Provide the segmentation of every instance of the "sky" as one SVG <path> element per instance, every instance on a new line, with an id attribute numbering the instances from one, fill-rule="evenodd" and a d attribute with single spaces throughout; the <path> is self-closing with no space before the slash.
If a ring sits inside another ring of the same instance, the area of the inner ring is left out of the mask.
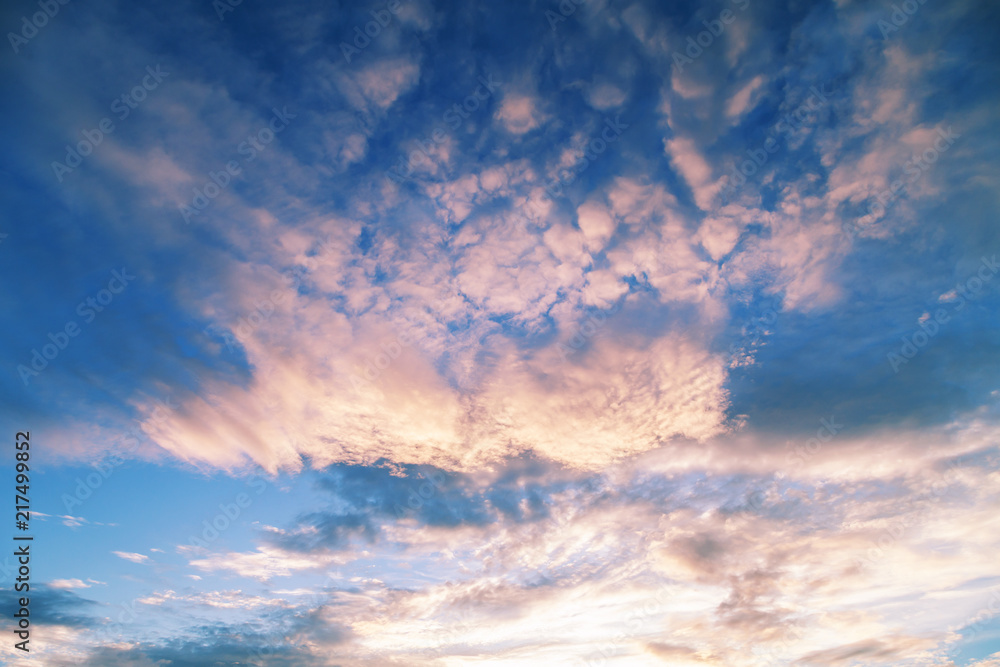
<path id="1" fill-rule="evenodd" d="M 13 0 L 0 8 L 0 177 L 0 434 L 0 479 L 11 486 L 26 459 L 30 525 L 9 524 L 0 554 L 1 663 L 59 667 L 693 666 L 1000 667 L 1000 131 L 1000 5 L 986 0 L 580 0 L 473 3 L 435 1 Z M 30 536 L 30 590 L 16 590 L 18 536 Z M 30 611 L 29 644 L 15 632 L 24 595 Z"/>

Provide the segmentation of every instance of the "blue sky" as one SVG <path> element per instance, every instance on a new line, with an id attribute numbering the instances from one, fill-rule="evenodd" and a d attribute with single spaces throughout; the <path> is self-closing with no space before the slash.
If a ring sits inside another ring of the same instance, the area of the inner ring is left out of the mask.
<path id="1" fill-rule="evenodd" d="M 998 229 L 1000 10 L 986 2 L 659 2 L 594 0 L 486 5 L 405 0 L 382 3 L 102 2 L 7 3 L 0 12 L 6 38 L 0 87 L 0 272 L 2 432 L 31 431 L 32 631 L 30 655 L 4 640 L 0 659 L 12 664 L 120 666 L 187 665 L 889 665 L 1000 666 L 1000 570 L 996 567 L 1000 403 L 1000 233 Z M 12 565 L 0 559 L 2 608 L 15 612 Z M 14 479 L 14 447 L 0 465 Z"/>

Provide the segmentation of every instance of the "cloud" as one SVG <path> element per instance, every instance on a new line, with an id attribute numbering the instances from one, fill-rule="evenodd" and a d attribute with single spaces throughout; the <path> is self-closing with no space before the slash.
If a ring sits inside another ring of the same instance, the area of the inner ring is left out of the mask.
<path id="1" fill-rule="evenodd" d="M 187 556 L 190 565 L 204 572 L 230 571 L 240 576 L 263 581 L 267 581 L 275 577 L 286 577 L 303 570 L 316 570 L 327 566 L 332 563 L 345 563 L 345 558 L 327 554 L 304 554 L 267 546 L 263 546 L 252 552 L 238 552 L 212 553 L 186 546 L 180 546 L 177 551 Z"/>
<path id="2" fill-rule="evenodd" d="M 395 103 L 401 95 L 412 88 L 419 79 L 419 65 L 407 59 L 398 58 L 396 59 L 387 59 L 359 68 L 354 74 L 341 74 L 340 83 L 342 92 L 358 109 L 368 109 L 371 105 L 383 112 Z"/>
<path id="3" fill-rule="evenodd" d="M 537 108 L 538 104 L 536 98 L 526 95 L 512 94 L 505 95 L 499 109 L 495 112 L 495 117 L 508 132 L 518 135 L 524 134 L 539 127 L 546 120 L 546 116 Z"/>
<path id="4" fill-rule="evenodd" d="M 465 526 L 490 526 L 502 519 L 523 522 L 539 521 L 547 517 L 554 496 L 565 490 L 571 479 L 549 478 L 550 467 L 541 461 L 531 460 L 503 466 L 490 473 L 456 473 L 428 467 L 389 465 L 379 467 L 335 465 L 323 471 L 316 486 L 332 496 L 330 508 L 301 515 L 292 529 L 266 528 L 266 539 L 275 545 L 298 552 L 311 552 L 324 549 L 351 550 L 406 536 L 398 531 L 400 525 L 415 525 L 431 528 L 456 529 Z"/>
<path id="5" fill-rule="evenodd" d="M 513 469 L 497 478 L 459 478 L 469 489 L 509 488 L 568 474 L 563 487 L 552 486 L 542 498 L 549 511 L 527 522 L 503 513 L 488 522 L 398 524 L 389 531 L 397 548 L 404 545 L 407 561 L 435 560 L 443 581 L 401 591 L 378 581 L 357 580 L 357 591 L 332 593 L 344 612 L 336 618 L 352 628 L 354 639 L 340 649 L 345 662 L 386 650 L 419 664 L 432 656 L 459 655 L 470 642 L 495 657 L 517 655 L 507 642 L 533 654 L 554 642 L 584 661 L 613 645 L 629 657 L 639 651 L 693 664 L 750 664 L 764 656 L 790 664 L 829 664 L 863 655 L 896 662 L 925 654 L 942 640 L 937 634 L 899 634 L 891 622 L 902 606 L 936 616 L 926 627 L 945 627 L 962 612 L 963 604 L 941 605 L 939 598 L 922 598 L 926 591 L 955 592 L 965 601 L 978 601 L 980 586 L 962 586 L 990 572 L 989 546 L 995 539 L 980 531 L 976 559 L 940 547 L 968 539 L 945 529 L 968 505 L 960 500 L 966 491 L 979 495 L 976 507 L 997 493 L 986 461 L 954 478 L 964 491 L 953 487 L 942 500 L 924 505 L 925 485 L 935 478 L 931 461 L 887 457 L 911 468 L 897 487 L 885 488 L 886 472 L 830 449 L 844 472 L 818 487 L 803 487 L 804 477 L 779 478 L 736 475 L 706 477 L 700 469 L 689 474 L 660 474 L 644 460 L 617 464 L 597 478 L 550 467 Z M 334 471 L 327 483 L 341 500 L 360 505 L 381 487 L 369 470 Z M 986 509 L 966 523 L 961 533 L 990 520 Z M 716 450 L 705 455 L 720 464 L 738 457 Z M 461 507 L 459 496 L 428 495 Z M 742 506 L 759 483 L 767 492 Z M 901 534 L 891 528 L 897 521 L 914 528 Z M 872 457 L 886 458 L 868 444 Z M 622 622 L 608 626 L 609 613 Z M 581 612 L 579 599 L 589 600 Z"/>
<path id="6" fill-rule="evenodd" d="M 616 225 L 607 208 L 597 201 L 587 201 L 577 209 L 577 223 L 588 242 L 594 246 L 594 250 L 599 250 L 615 231 Z"/>
<path id="7" fill-rule="evenodd" d="M 156 343 L 155 361 L 143 363 L 139 345 L 125 348 L 147 372 L 130 376 L 121 401 L 95 397 L 111 423 L 139 416 L 149 443 L 142 453 L 231 470 L 254 462 L 272 471 L 386 459 L 461 469 L 531 450 L 560 461 L 570 455 L 544 436 L 544 417 L 518 405 L 524 424 L 506 424 L 504 391 L 516 391 L 500 361 L 522 368 L 522 377 L 552 378 L 543 390 L 584 386 L 579 367 L 599 368 L 610 349 L 597 341 L 570 347 L 597 309 L 621 308 L 624 316 L 601 331 L 616 335 L 656 298 L 640 338 L 622 347 L 690 348 L 710 365 L 703 377 L 718 384 L 695 399 L 691 416 L 667 410 L 682 427 L 640 428 L 587 464 L 680 437 L 701 438 L 725 428 L 736 384 L 723 391 L 730 369 L 715 374 L 715 357 L 746 293 L 779 299 L 785 312 L 827 312 L 862 284 L 843 269 L 854 250 L 842 233 L 843 207 L 862 202 L 853 161 L 872 174 L 889 164 L 875 157 L 918 148 L 929 127 L 914 101 L 929 88 L 902 48 L 891 46 L 852 81 L 839 81 L 840 70 L 805 71 L 774 99 L 758 96 L 776 73 L 758 62 L 730 86 L 707 75 L 709 116 L 769 117 L 796 110 L 813 81 L 823 79 L 838 92 L 815 119 L 782 139 L 786 143 L 734 203 L 720 207 L 721 164 L 754 148 L 749 126 L 727 135 L 679 98 L 671 97 L 670 133 L 647 131 L 641 105 L 632 105 L 639 122 L 621 138 L 622 163 L 607 152 L 582 175 L 580 198 L 531 209 L 549 167 L 567 159 L 576 138 L 587 138 L 593 113 L 574 92 L 572 112 L 557 119 L 537 91 L 543 82 L 524 53 L 496 112 L 496 127 L 463 126 L 433 150 L 427 181 L 408 190 L 386 181 L 381 145 L 406 146 L 443 122 L 442 114 L 465 90 L 470 67 L 440 75 L 423 56 L 397 52 L 345 66 L 320 58 L 308 70 L 301 122 L 245 167 L 247 179 L 260 167 L 259 189 L 230 186 L 206 213 L 205 226 L 183 232 L 160 216 L 144 235 L 109 234 L 122 240 L 122 254 L 142 259 L 150 290 L 122 318 Z M 145 193 L 121 205 L 138 218 L 147 196 L 190 198 L 191 183 L 212 170 L 267 118 L 239 101 L 253 95 L 242 78 L 224 86 L 207 71 L 202 78 L 177 75 L 154 109 L 170 144 L 108 144 L 106 170 Z M 594 107 L 628 104 L 636 75 L 655 70 L 659 40 L 677 27 L 652 8 L 636 5 L 620 16 L 596 12 L 590 25 L 596 38 L 610 40 L 626 29 L 642 40 L 641 50 L 589 72 L 578 71 L 560 56 L 551 75 L 568 89 L 580 89 Z M 823 49 L 836 43 L 799 40 L 829 17 L 819 9 L 770 37 L 747 32 L 770 50 L 787 38 Z M 184 403 L 165 420 L 152 424 L 148 398 L 176 387 Z M 683 184 L 661 178 L 644 148 L 667 135 L 663 150 Z M 156 261 L 159 243 L 195 252 L 189 263 Z M 384 369 L 374 365 L 402 333 L 415 341 Z M 629 372 L 615 390 L 641 396 L 648 373 Z M 83 455 L 103 438 L 76 435 L 64 445 Z M 73 374 L 101 373 L 96 350 Z M 560 139 L 549 140 L 526 131 L 551 122 Z M 511 152 L 509 132 L 532 144 L 523 155 Z M 345 175 L 321 197 L 318 178 Z M 280 276 L 304 269 L 304 280 L 292 288 Z M 152 180 L 133 168 L 147 158 L 155 165 Z M 622 426 L 581 427 L 588 433 L 616 434 Z M 800 154 L 811 166 L 809 172 L 791 168 Z M 315 397 L 307 408 L 290 397 L 303 393 Z M 327 107 L 354 110 L 313 112 L 318 99 Z M 53 285 L 71 284 L 70 276 L 51 275 Z M 584 48 L 574 40 L 565 41 L 568 54 Z M 549 399 L 555 405 L 573 403 L 570 396 Z M 763 357 L 738 367 L 749 373 Z M 762 207 L 756 187 L 773 202 Z M 691 211 L 683 183 L 699 209 Z M 791 343 L 786 355 L 808 348 Z M 30 393 L 37 410 L 46 402 Z"/>
<path id="8" fill-rule="evenodd" d="M 930 646 L 930 642 L 920 640 L 915 638 L 900 637 L 885 641 L 873 640 L 862 641 L 828 650 L 813 652 L 802 657 L 794 664 L 811 665 L 833 665 L 850 664 L 860 659 L 877 664 L 890 664 L 895 661 L 902 652 Z"/>
<path id="9" fill-rule="evenodd" d="M 701 209 L 709 209 L 712 204 L 712 199 L 721 186 L 712 179 L 712 169 L 699 152 L 693 140 L 689 138 L 676 138 L 664 142 L 668 152 L 672 157 L 672 162 L 683 176 L 694 193 L 696 202 Z"/>
<path id="10" fill-rule="evenodd" d="M 588 102 L 591 106 L 600 111 L 607 111 L 620 106 L 625 102 L 627 95 L 619 86 L 609 82 L 603 82 L 586 88 L 585 93 Z"/>
<path id="11" fill-rule="evenodd" d="M 664 660 L 669 660 L 671 664 L 683 665 L 698 664 L 717 664 L 710 654 L 703 651 L 699 651 L 693 648 L 680 645 L 668 644 L 654 642 L 647 645 L 647 650 L 652 654 Z"/>
<path id="12" fill-rule="evenodd" d="M 50 588 L 63 589 L 89 588 L 90 584 L 86 583 L 79 579 L 54 579 L 49 584 Z"/>
<path id="13" fill-rule="evenodd" d="M 142 554 L 116 551 L 110 553 L 112 553 L 120 558 L 136 563 L 142 564 L 147 562 L 150 560 L 148 556 Z"/>
<path id="14" fill-rule="evenodd" d="M 322 496 L 306 495 L 309 511 L 286 512 L 287 523 L 263 530 L 253 551 L 212 551 L 184 548 L 179 552 L 198 570 L 247 578 L 238 595 L 232 586 L 201 591 L 159 590 L 138 600 L 154 615 L 175 609 L 238 610 L 261 615 L 247 646 L 271 636 L 280 660 L 319 660 L 333 645 L 342 664 L 359 665 L 387 652 L 414 665 L 465 655 L 470 644 L 496 658 L 543 654 L 552 644 L 582 660 L 595 659 L 611 645 L 625 657 L 655 656 L 686 664 L 751 665 L 764 658 L 788 664 L 845 664 L 852 656 L 898 663 L 944 649 L 956 640 L 942 635 L 938 628 L 959 627 L 986 602 L 983 582 L 994 582 L 995 533 L 988 530 L 997 493 L 995 431 L 982 424 L 959 431 L 880 433 L 860 438 L 842 432 L 813 451 L 774 438 L 727 435 L 657 450 L 591 471 L 529 458 L 492 470 L 458 473 L 401 466 L 335 466 L 315 474 Z M 419 584 L 407 567 L 384 566 L 378 576 L 352 576 L 336 586 L 273 590 L 253 588 L 276 577 L 321 577 L 382 558 L 421 569 Z M 130 658 L 196 660 L 183 641 L 136 647 Z M 372 525 L 376 539 L 327 529 L 350 516 Z M 924 616 L 923 630 L 900 633 L 895 620 L 903 611 Z M 231 630 L 215 626 L 208 645 L 226 648 Z"/>
<path id="15" fill-rule="evenodd" d="M 81 629 L 95 626 L 98 621 L 88 613 L 96 610 L 96 602 L 81 597 L 71 591 L 42 584 L 31 588 L 29 598 L 30 605 L 29 610 L 31 623 L 56 628 Z M 25 591 L 16 591 L 12 588 L 0 589 L 0 598 L 5 608 L 10 609 L 12 614 L 22 607 L 18 601 L 25 597 Z"/>
<path id="16" fill-rule="evenodd" d="M 556 365 L 558 351 L 548 351 L 529 360 L 507 359 L 505 370 L 485 399 L 486 405 L 497 405 L 498 427 L 517 443 L 563 463 L 589 468 L 598 467 L 628 454 L 647 450 L 678 436 L 701 440 L 722 431 L 727 398 L 722 385 L 725 373 L 722 361 L 699 349 L 697 345 L 684 339 L 661 339 L 650 345 L 636 345 L 598 337 L 589 352 L 579 363 L 566 363 L 559 377 L 544 371 Z"/>
<path id="17" fill-rule="evenodd" d="M 765 81 L 764 76 L 757 76 L 750 81 L 734 95 L 730 99 L 726 107 L 726 115 L 732 117 L 737 117 L 741 116 L 751 108 L 751 103 L 753 96 Z"/>
<path id="18" fill-rule="evenodd" d="M 169 603 L 179 603 L 185 606 L 198 605 L 221 609 L 238 609 L 247 610 L 273 606 L 285 606 L 284 601 L 257 596 L 247 595 L 242 591 L 234 590 L 211 591 L 206 593 L 190 594 L 179 594 L 171 590 L 166 590 L 149 596 L 137 599 L 140 604 L 160 606 Z"/>
<path id="19" fill-rule="evenodd" d="M 240 6 L 221 23 L 209 12 L 81 10 L 55 16 L 11 73 L 11 116 L 0 271 L 19 292 L 0 296 L 13 326 L 0 331 L 12 364 L 0 380 L 8 422 L 37 424 L 59 461 L 91 461 L 135 435 L 129 456 L 155 461 L 181 491 L 190 476 L 262 467 L 283 490 L 223 544 L 176 549 L 185 567 L 113 584 L 64 577 L 38 589 L 40 661 L 46 664 L 189 665 L 245 663 L 265 649 L 269 665 L 415 665 L 619 660 L 700 665 L 947 663 L 947 649 L 978 647 L 972 619 L 996 585 L 997 409 L 996 280 L 970 299 L 960 289 L 996 244 L 996 101 L 988 67 L 965 56 L 990 52 L 992 15 L 970 2 L 926 3 L 902 30 L 883 40 L 877 22 L 891 10 L 847 2 L 742 14 L 683 72 L 672 53 L 719 11 L 682 3 L 669 11 L 643 0 L 624 8 L 599 3 L 582 7 L 553 30 L 543 14 L 512 5 L 456 6 L 407 2 L 367 50 L 345 64 L 336 43 L 378 16 L 293 6 Z M 60 184 L 48 168 L 136 82 L 131 64 L 159 61 L 173 74 Z M 16 372 L 106 283 L 108 268 L 126 264 L 138 279 L 27 384 Z M 949 125 L 963 136 L 880 214 L 865 211 Z M 896 375 L 886 361 L 939 307 L 955 315 Z M 502 92 L 467 118 L 448 115 L 483 71 L 496 72 Z M 230 159 L 242 168 L 189 226 L 176 210 L 220 175 Z M 286 103 L 299 118 L 250 161 L 240 148 Z M 630 127 L 595 160 L 578 155 L 619 111 Z M 153 541 L 113 555 L 143 565 L 166 545 Z M 82 540 L 72 558 L 99 564 L 108 550 Z M 747 183 L 720 196 L 748 159 Z M 143 615 L 118 628 L 121 602 Z M 94 522 L 65 514 L 56 519 L 78 531 Z M 814 85 L 828 91 L 822 103 L 804 106 Z M 406 179 L 386 174 L 416 155 Z M 557 196 L 551 179 L 572 174 Z"/>

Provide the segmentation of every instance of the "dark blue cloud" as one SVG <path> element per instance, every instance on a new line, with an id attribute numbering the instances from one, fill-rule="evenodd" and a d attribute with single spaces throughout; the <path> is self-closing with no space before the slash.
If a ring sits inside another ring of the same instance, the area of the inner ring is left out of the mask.
<path id="1" fill-rule="evenodd" d="M 385 525 L 403 520 L 412 520 L 425 527 L 456 528 L 462 526 L 484 526 L 502 522 L 529 523 L 546 519 L 555 500 L 554 496 L 571 488 L 587 494 L 595 489 L 599 480 L 556 468 L 528 457 L 507 463 L 494 477 L 452 472 L 429 466 L 333 465 L 318 473 L 317 488 L 332 497 L 328 508 L 299 515 L 295 529 L 310 528 L 305 532 L 294 531 L 270 539 L 287 548 L 306 550 L 321 548 L 347 549 L 354 537 L 371 542 L 379 538 Z"/>
<path id="2" fill-rule="evenodd" d="M 79 628 L 89 628 L 99 625 L 99 621 L 88 613 L 97 611 L 95 602 L 68 591 L 31 583 L 29 591 L 19 592 L 11 588 L 0 588 L 0 605 L 11 614 L 20 609 L 20 599 L 27 598 L 29 603 L 30 623 L 40 625 L 58 625 Z"/>
<path id="3" fill-rule="evenodd" d="M 204 665 L 235 665 L 256 664 L 271 667 L 290 667 L 296 665 L 329 667 L 330 663 L 301 644 L 303 639 L 331 649 L 350 638 L 350 630 L 326 617 L 322 606 L 287 610 L 239 623 L 211 623 L 186 628 L 183 635 L 162 641 L 140 642 L 131 649 L 99 647 L 92 650 L 82 664 L 105 667 L 144 667 L 148 665 L 168 664 L 189 667 Z"/>

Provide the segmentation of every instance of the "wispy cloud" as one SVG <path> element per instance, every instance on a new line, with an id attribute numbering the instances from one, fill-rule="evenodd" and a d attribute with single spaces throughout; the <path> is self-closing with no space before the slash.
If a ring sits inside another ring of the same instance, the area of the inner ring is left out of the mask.
<path id="1" fill-rule="evenodd" d="M 31 650 L 39 664 L 142 665 L 602 664 L 986 666 L 996 662 L 996 519 L 1000 435 L 996 194 L 999 189 L 994 9 L 977 2 L 816 3 L 690 2 L 464 4 L 437 0 L 388 0 L 334 10 L 314 3 L 125 6 L 118 0 L 60 6 L 0 11 L 14 42 L 3 84 L 5 110 L 0 248 L 7 372 L 0 377 L 0 419 L 32 445 L 4 463 L 32 507 L 32 564 L 43 565 L 50 584 L 31 582 Z M 0 578 L 16 584 L 22 562 L 0 555 Z M 4 605 L 16 609 L 22 593 L 6 587 Z"/>
<path id="2" fill-rule="evenodd" d="M 142 564 L 150 561 L 149 556 L 137 553 L 124 552 L 118 551 L 113 551 L 112 553 L 120 558 L 136 563 Z"/>

